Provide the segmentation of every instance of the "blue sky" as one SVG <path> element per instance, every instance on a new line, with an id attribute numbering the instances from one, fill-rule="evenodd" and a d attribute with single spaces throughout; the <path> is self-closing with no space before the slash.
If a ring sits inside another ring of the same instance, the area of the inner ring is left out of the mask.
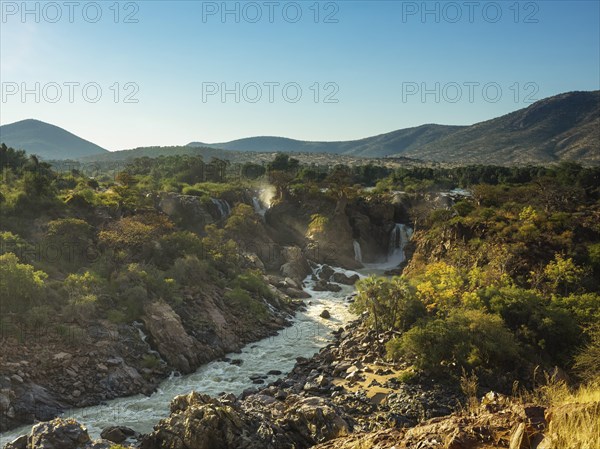
<path id="1" fill-rule="evenodd" d="M 600 9 L 598 1 L 480 2 L 428 2 L 369 1 L 309 2 L 197 2 L 193 1 L 77 2 L 72 8 L 63 2 L 28 2 L 29 13 L 23 15 L 22 2 L 3 2 L 0 47 L 2 92 L 0 122 L 5 124 L 32 117 L 61 126 L 110 150 L 152 145 L 178 145 L 192 141 L 219 142 L 255 135 L 276 135 L 309 140 L 348 140 L 427 123 L 470 124 L 528 106 L 531 101 L 571 90 L 595 90 L 600 88 Z M 222 16 L 224 6 L 232 12 Z M 223 87 L 231 92 L 223 97 Z"/>

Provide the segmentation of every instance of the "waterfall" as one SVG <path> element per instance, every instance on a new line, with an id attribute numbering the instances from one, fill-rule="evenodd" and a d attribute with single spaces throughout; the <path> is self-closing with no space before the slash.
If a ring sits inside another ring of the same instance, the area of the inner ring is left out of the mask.
<path id="1" fill-rule="evenodd" d="M 390 239 L 388 253 L 388 262 L 393 262 L 397 264 L 405 262 L 406 260 L 404 249 L 412 234 L 412 228 L 400 223 L 396 223 L 390 234 Z"/>
<path id="2" fill-rule="evenodd" d="M 253 203 L 254 209 L 257 214 L 263 218 L 264 218 L 265 215 L 268 208 L 262 202 L 258 197 L 253 197 L 252 201 Z"/>
<path id="3" fill-rule="evenodd" d="M 355 258 L 356 261 L 362 263 L 362 253 L 361 249 L 360 244 L 357 240 L 354 240 L 353 242 Z"/>
<path id="4" fill-rule="evenodd" d="M 152 349 L 150 345 L 147 341 L 148 336 L 145 334 L 142 328 L 143 324 L 137 321 L 133 321 L 133 326 L 137 329 L 139 337 L 140 337 L 141 341 L 145 343 L 148 347 L 148 354 L 150 354 L 154 356 L 161 361 L 161 362 L 166 363 L 162 358 L 162 357 L 158 351 Z"/>
<path id="5" fill-rule="evenodd" d="M 225 218 L 229 216 L 231 212 L 231 208 L 229 204 L 226 200 L 211 198 L 212 203 L 216 206 L 219 212 L 219 218 L 221 219 Z"/>

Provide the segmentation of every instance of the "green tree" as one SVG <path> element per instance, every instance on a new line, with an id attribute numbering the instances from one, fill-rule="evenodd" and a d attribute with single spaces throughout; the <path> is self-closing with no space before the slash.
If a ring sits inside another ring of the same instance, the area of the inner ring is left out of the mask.
<path id="1" fill-rule="evenodd" d="M 580 281 L 584 274 L 584 270 L 575 264 L 572 258 L 566 258 L 559 254 L 555 254 L 554 260 L 548 263 L 544 269 L 544 275 L 547 281 L 547 284 L 552 292 L 561 292 L 566 295 L 572 287 L 576 285 Z"/>
<path id="2" fill-rule="evenodd" d="M 34 305 L 42 303 L 45 293 L 45 281 L 48 275 L 42 271 L 36 271 L 33 266 L 20 263 L 16 255 L 12 253 L 7 253 L 0 256 L 0 308 L 3 313 L 9 312 L 22 313 L 28 310 Z"/>
<path id="3" fill-rule="evenodd" d="M 519 349 L 517 344 L 509 330 L 505 327 L 500 316 L 488 314 L 479 310 L 455 310 L 446 318 L 435 319 L 426 322 L 422 325 L 413 327 L 399 339 L 391 341 L 388 345 L 388 352 L 391 357 L 396 358 L 403 356 L 412 360 L 417 368 L 427 370 L 435 374 L 442 374 L 449 370 L 457 373 L 462 369 L 472 370 L 477 368 L 490 369 L 496 371 L 502 369 L 514 369 L 518 363 Z"/>
<path id="4" fill-rule="evenodd" d="M 395 277 L 390 280 L 385 278 L 372 276 L 361 280 L 357 283 L 358 293 L 351 308 L 357 313 L 368 312 L 368 322 L 375 327 L 376 332 L 394 330 L 407 330 L 420 318 L 426 314 L 424 305 L 415 296 L 412 288 L 405 277 Z"/>

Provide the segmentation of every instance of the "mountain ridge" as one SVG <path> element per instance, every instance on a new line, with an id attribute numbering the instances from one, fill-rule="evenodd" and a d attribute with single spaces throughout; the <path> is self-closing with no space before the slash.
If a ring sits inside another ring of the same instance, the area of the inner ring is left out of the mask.
<path id="1" fill-rule="evenodd" d="M 189 152 L 181 148 L 199 149 L 211 156 L 227 158 L 227 152 L 252 153 L 272 153 L 276 152 L 337 155 L 361 158 L 403 157 L 433 162 L 472 164 L 542 164 L 569 160 L 589 164 L 600 164 L 600 90 L 567 92 L 540 100 L 526 107 L 495 118 L 469 125 L 453 125 L 427 124 L 349 141 L 307 141 L 278 136 L 258 136 L 211 144 L 200 142 L 192 142 L 183 147 L 146 147 L 110 152 L 61 128 L 32 119 L 0 126 L 0 142 L 38 155 L 46 159 L 120 160 L 146 156 L 151 157 L 173 154 L 173 148 L 178 148 L 177 153 Z"/>
<path id="2" fill-rule="evenodd" d="M 35 154 L 45 159 L 63 159 L 76 158 L 93 154 L 109 152 L 107 150 L 58 126 L 34 119 L 27 119 L 20 121 L 5 125 L 0 126 L 0 142 L 16 149 L 23 149 L 31 154 Z"/>
<path id="3" fill-rule="evenodd" d="M 256 151 L 259 146 L 264 151 L 303 152 L 315 152 L 341 154 L 362 157 L 377 157 L 402 156 L 440 162 L 493 163 L 507 164 L 514 163 L 549 163 L 567 159 L 600 164 L 600 91 L 574 91 L 560 94 L 537 101 L 529 106 L 495 118 L 469 125 L 449 125 L 429 124 L 402 129 L 357 140 L 321 142 L 317 141 L 304 141 L 271 136 L 252 137 L 214 144 L 191 142 L 188 146 L 200 146 L 239 151 Z"/>

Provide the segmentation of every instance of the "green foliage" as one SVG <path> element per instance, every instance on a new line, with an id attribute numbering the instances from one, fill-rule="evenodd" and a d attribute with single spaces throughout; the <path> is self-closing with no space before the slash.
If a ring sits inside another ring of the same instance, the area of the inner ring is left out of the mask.
<path id="1" fill-rule="evenodd" d="M 207 262 L 203 260 L 199 260 L 197 256 L 193 255 L 186 255 L 177 259 L 176 259 L 172 266 L 167 273 L 169 277 L 174 279 L 177 284 L 181 286 L 190 288 L 197 291 L 202 291 L 205 283 L 215 277 L 214 271 Z"/>
<path id="2" fill-rule="evenodd" d="M 513 369 L 519 364 L 519 348 L 512 335 L 504 325 L 500 317 L 477 310 L 456 310 L 449 314 L 447 318 L 430 320 L 409 330 L 396 342 L 388 344 L 389 356 L 396 358 L 401 355 L 413 360 L 417 369 L 423 369 L 435 374 L 443 374 L 446 370 L 455 371 L 462 368 L 471 370 L 477 368 L 490 370 Z"/>
<path id="3" fill-rule="evenodd" d="M 202 240 L 204 251 L 216 268 L 223 272 L 228 273 L 237 271 L 239 264 L 239 248 L 235 241 L 227 237 L 225 229 L 220 229 L 214 225 L 208 225 L 205 229 L 205 236 Z"/>
<path id="4" fill-rule="evenodd" d="M 278 153 L 275 157 L 272 162 L 267 165 L 267 170 L 271 172 L 274 171 L 290 172 L 294 172 L 298 170 L 300 165 L 298 160 L 294 158 L 290 158 L 288 154 L 284 153 Z"/>
<path id="5" fill-rule="evenodd" d="M 175 260 L 187 256 L 194 256 L 199 259 L 204 259 L 205 256 L 201 237 L 194 233 L 189 231 L 177 231 L 163 235 L 158 239 L 157 244 L 154 249 L 154 253 L 153 261 L 159 268 L 166 269 L 173 266 Z"/>
<path id="6" fill-rule="evenodd" d="M 329 222 L 329 218 L 324 215 L 320 214 L 313 214 L 309 223 L 307 233 L 309 236 L 313 236 L 324 233 L 326 229 Z"/>
<path id="7" fill-rule="evenodd" d="M 8 231 L 0 232 L 0 254 L 11 253 L 15 254 L 20 260 L 24 260 L 26 257 L 29 249 L 31 249 L 31 245 L 27 243 L 28 242 L 19 236 Z"/>
<path id="8" fill-rule="evenodd" d="M 107 313 L 107 318 L 111 323 L 116 324 L 124 324 L 128 322 L 128 318 L 127 316 L 123 311 L 119 310 L 109 310 Z"/>
<path id="9" fill-rule="evenodd" d="M 462 272 L 455 267 L 444 262 L 438 262 L 427 265 L 424 274 L 417 279 L 416 287 L 417 297 L 431 310 L 437 309 L 445 313 L 452 309 L 460 304 L 461 293 L 465 283 Z"/>
<path id="10" fill-rule="evenodd" d="M 454 204 L 453 208 L 459 216 L 464 217 L 469 215 L 475 208 L 471 201 L 463 200 L 461 200 Z"/>
<path id="11" fill-rule="evenodd" d="M 600 326 L 599 322 L 595 322 L 594 325 L 589 328 L 590 338 L 589 344 L 578 353 L 575 358 L 575 369 L 582 378 L 587 381 L 594 382 L 600 381 Z"/>
<path id="12" fill-rule="evenodd" d="M 594 270 L 599 271 L 600 269 L 600 243 L 594 243 L 596 244 L 591 244 L 587 247 L 589 259 L 591 265 Z"/>
<path id="13" fill-rule="evenodd" d="M 259 320 L 266 318 L 268 314 L 266 305 L 261 301 L 252 297 L 247 291 L 240 287 L 236 287 L 225 293 L 224 297 L 227 302 L 242 312 L 249 314 L 250 316 Z"/>
<path id="14" fill-rule="evenodd" d="M 261 298 L 270 299 L 274 296 L 268 285 L 262 277 L 256 272 L 246 272 L 237 276 L 233 284 L 251 293 L 257 297 Z"/>
<path id="15" fill-rule="evenodd" d="M 207 196 L 207 192 L 192 186 L 187 186 L 182 189 L 182 194 L 187 195 L 198 196 L 200 197 Z"/>
<path id="16" fill-rule="evenodd" d="M 357 313 L 368 312 L 368 322 L 372 324 L 377 331 L 398 329 L 407 330 L 420 318 L 425 316 L 425 305 L 417 299 L 412 289 L 405 278 L 399 277 L 389 279 L 372 276 L 356 282 L 358 293 L 351 307 L 353 311 Z"/>
<path id="17" fill-rule="evenodd" d="M 145 368 L 150 369 L 154 369 L 160 366 L 160 359 L 154 355 L 150 354 L 147 354 L 142 357 L 142 366 Z"/>
<path id="18" fill-rule="evenodd" d="M 116 274 L 110 285 L 112 292 L 104 302 L 105 306 L 110 306 L 123 313 L 126 323 L 141 318 L 145 304 L 150 301 L 160 299 L 170 302 L 180 302 L 177 283 L 164 272 L 149 264 L 143 265 L 133 262 L 125 267 Z"/>
<path id="19" fill-rule="evenodd" d="M 102 246 L 108 249 L 116 251 L 125 251 L 129 260 L 141 261 L 150 260 L 155 252 L 156 248 L 155 242 L 174 229 L 171 221 L 163 215 L 155 214 L 142 214 L 134 216 L 122 218 L 113 222 L 104 230 L 99 233 L 99 240 Z"/>
<path id="20" fill-rule="evenodd" d="M 529 346 L 535 351 L 546 350 L 550 352 L 555 359 L 564 363 L 581 340 L 581 331 L 576 322 L 575 317 L 562 307 L 542 297 L 538 292 L 521 289 L 517 287 L 507 287 L 499 289 L 491 289 L 485 293 L 485 300 L 489 305 L 490 310 L 500 315 L 508 326 L 522 343 Z"/>
<path id="21" fill-rule="evenodd" d="M 228 237 L 239 242 L 245 241 L 248 236 L 256 237 L 261 232 L 262 226 L 260 220 L 252 207 L 245 204 L 238 204 L 233 209 L 230 216 L 228 217 L 225 229 Z"/>
<path id="22" fill-rule="evenodd" d="M 47 277 L 46 273 L 40 271 L 36 271 L 33 266 L 20 263 L 16 255 L 12 253 L 7 253 L 0 256 L 0 308 L 4 313 L 8 312 L 23 313 L 30 309 L 33 306 L 42 302 L 45 290 L 45 281 Z"/>
<path id="23" fill-rule="evenodd" d="M 565 294 L 572 289 L 575 285 L 579 283 L 584 273 L 584 270 L 576 265 L 571 258 L 564 258 L 561 254 L 556 254 L 554 260 L 548 263 L 544 269 L 544 275 L 552 292 L 557 292 L 561 289 Z"/>

